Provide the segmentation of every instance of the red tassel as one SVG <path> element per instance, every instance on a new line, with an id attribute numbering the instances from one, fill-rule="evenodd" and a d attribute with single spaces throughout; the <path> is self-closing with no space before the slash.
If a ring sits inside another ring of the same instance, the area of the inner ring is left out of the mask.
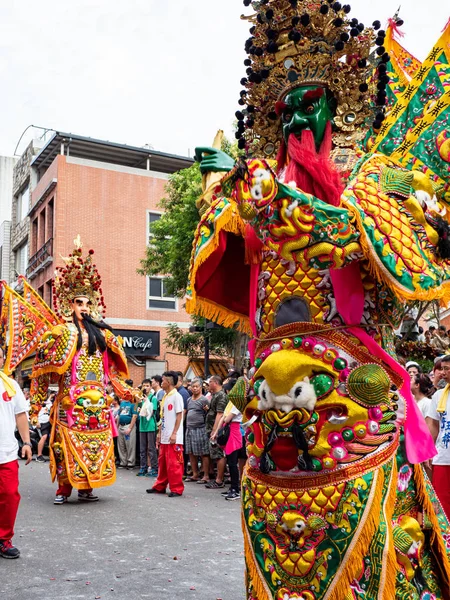
<path id="1" fill-rule="evenodd" d="M 260 264 L 262 256 L 263 243 L 261 241 L 257 236 L 252 226 L 247 223 L 245 227 L 245 255 L 247 264 Z"/>
<path id="2" fill-rule="evenodd" d="M 404 32 L 402 32 L 394 19 L 390 18 L 388 20 L 388 27 L 392 30 L 393 34 L 393 36 L 394 40 L 396 36 L 400 37 L 404 37 Z"/>

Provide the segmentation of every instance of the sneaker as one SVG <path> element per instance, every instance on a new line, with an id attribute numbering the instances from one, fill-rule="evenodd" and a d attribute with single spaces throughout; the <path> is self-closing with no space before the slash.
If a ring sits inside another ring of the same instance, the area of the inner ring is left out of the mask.
<path id="1" fill-rule="evenodd" d="M 40 455 L 35 458 L 36 462 L 45 463 L 46 461 L 43 455 Z"/>
<path id="2" fill-rule="evenodd" d="M 54 504 L 58 504 L 57 505 L 66 503 L 68 499 L 67 498 L 66 496 L 62 495 L 56 495 L 55 499 L 54 500 Z"/>
<path id="3" fill-rule="evenodd" d="M 181 497 L 182 495 L 182 494 L 174 492 L 170 492 L 168 495 L 169 498 L 177 497 Z"/>
<path id="4" fill-rule="evenodd" d="M 158 475 L 158 471 L 155 469 L 150 469 L 146 474 L 147 477 L 157 477 Z"/>
<path id="5" fill-rule="evenodd" d="M 146 469 L 142 469 L 142 467 L 137 474 L 136 475 L 136 476 L 141 477 L 145 476 L 146 474 Z"/>
<path id="6" fill-rule="evenodd" d="M 240 493 L 236 491 L 232 490 L 231 489 L 227 496 L 225 496 L 225 500 L 230 501 L 239 500 L 240 498 Z"/>
<path id="7" fill-rule="evenodd" d="M 220 483 L 215 480 L 213 480 L 208 483 L 204 486 L 208 489 L 217 489 L 225 487 L 223 482 Z"/>
<path id="8" fill-rule="evenodd" d="M 221 495 L 225 497 L 229 494 L 231 490 L 229 489 L 223 491 L 222 490 Z"/>
<path id="9" fill-rule="evenodd" d="M 85 502 L 95 502 L 99 500 L 98 496 L 95 496 L 92 492 L 80 491 L 78 493 L 78 501 Z"/>
<path id="10" fill-rule="evenodd" d="M 13 546 L 10 540 L 5 540 L 7 541 L 0 542 L 0 556 L 7 559 L 15 559 L 20 557 L 20 552 L 17 548 Z"/>

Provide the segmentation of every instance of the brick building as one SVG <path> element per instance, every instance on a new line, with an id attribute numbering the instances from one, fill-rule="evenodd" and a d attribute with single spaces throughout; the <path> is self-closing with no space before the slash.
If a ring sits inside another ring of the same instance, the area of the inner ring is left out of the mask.
<path id="1" fill-rule="evenodd" d="M 102 277 L 104 295 L 107 308 L 107 322 L 124 337 L 131 377 L 137 384 L 146 376 L 162 372 L 167 368 L 182 370 L 186 365 L 186 359 L 169 352 L 164 344 L 165 330 L 168 323 L 175 322 L 182 328 L 188 328 L 190 320 L 178 299 L 166 297 L 163 277 L 147 278 L 136 273 L 150 237 L 151 224 L 160 217 L 159 201 L 163 197 L 169 174 L 190 166 L 192 159 L 157 152 L 149 149 L 132 147 L 56 132 L 30 164 L 37 183 L 31 191 L 31 201 L 29 214 L 28 264 L 26 275 L 33 286 L 51 305 L 51 283 L 55 268 L 62 264 L 62 258 L 72 251 L 74 238 L 80 234 L 84 250 L 94 248 L 96 264 Z"/>

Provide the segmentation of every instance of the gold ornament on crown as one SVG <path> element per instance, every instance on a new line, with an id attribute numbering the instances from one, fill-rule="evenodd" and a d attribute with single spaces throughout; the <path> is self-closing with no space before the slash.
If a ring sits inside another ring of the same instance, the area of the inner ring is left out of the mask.
<path id="1" fill-rule="evenodd" d="M 74 241 L 75 248 L 68 257 L 62 257 L 65 266 L 57 267 L 53 283 L 53 303 L 57 314 L 66 320 L 71 320 L 73 311 L 72 303 L 75 298 L 80 297 L 86 297 L 90 302 L 90 314 L 95 319 L 103 318 L 106 308 L 102 294 L 101 283 L 101 278 L 96 266 L 93 262 L 93 257 L 94 251 L 90 250 L 84 258 L 82 255 L 82 244 L 79 234 Z"/>
<path id="2" fill-rule="evenodd" d="M 334 126 L 336 141 L 341 145 L 346 145 L 346 140 L 355 139 L 364 124 L 373 113 L 368 101 L 375 90 L 368 87 L 367 91 L 361 91 L 360 86 L 369 83 L 371 73 L 368 58 L 376 37 L 372 28 L 366 28 L 351 36 L 351 19 L 340 4 L 317 0 L 299 1 L 295 7 L 287 0 L 272 0 L 266 3 L 252 2 L 255 13 L 245 18 L 254 26 L 252 46 L 254 51 L 249 54 L 252 70 L 262 81 L 253 82 L 249 80 L 245 83 L 246 93 L 240 95 L 248 106 L 254 106 L 254 112 L 247 111 L 247 117 L 254 123 L 247 127 L 244 134 L 250 153 L 271 156 L 276 153 L 282 136 L 281 121 L 276 114 L 276 103 L 283 100 L 291 90 L 308 85 L 324 86 L 331 92 L 337 104 Z M 268 52 L 268 46 L 271 41 L 277 44 L 276 52 Z M 326 15 L 319 12 L 322 6 L 329 7 Z M 292 40 L 293 31 L 300 35 L 300 40 Z M 358 62 L 367 60 L 367 66 L 359 66 Z M 273 18 L 267 18 L 267 11 L 273 11 Z M 293 19 L 299 19 L 298 23 L 293 24 Z"/>

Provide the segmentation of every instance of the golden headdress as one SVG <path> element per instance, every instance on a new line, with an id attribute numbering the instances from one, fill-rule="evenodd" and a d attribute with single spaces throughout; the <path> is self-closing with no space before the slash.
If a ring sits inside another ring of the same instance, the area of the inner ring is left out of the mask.
<path id="1" fill-rule="evenodd" d="M 252 6 L 255 12 L 250 17 L 243 17 L 252 23 L 251 36 L 244 45 L 249 56 L 244 63 L 247 67 L 247 76 L 240 80 L 245 89 L 241 91 L 240 105 L 247 107 L 237 112 L 239 146 L 254 154 L 259 152 L 266 156 L 275 155 L 281 138 L 281 125 L 279 117 L 279 104 L 290 90 L 307 85 L 321 85 L 330 90 L 337 103 L 334 126 L 344 139 L 360 129 L 362 124 L 366 123 L 374 110 L 369 104 L 370 97 L 376 97 L 377 106 L 385 106 L 385 64 L 390 59 L 383 46 L 385 31 L 379 31 L 380 23 L 376 20 L 370 28 L 349 17 L 350 6 L 329 0 L 262 0 L 258 1 L 244 0 L 246 6 Z M 369 63 L 369 56 L 374 43 L 378 46 L 373 55 L 378 61 L 379 81 L 373 81 L 373 68 Z M 384 115 L 383 109 L 379 109 L 373 126 L 380 125 Z"/>
<path id="2" fill-rule="evenodd" d="M 53 303 L 57 314 L 66 320 L 71 319 L 73 311 L 72 306 L 73 300 L 78 297 L 87 297 L 91 304 L 90 312 L 92 317 L 96 319 L 103 317 L 106 309 L 101 288 L 101 277 L 93 261 L 94 250 L 89 250 L 88 254 L 83 259 L 82 252 L 82 244 L 79 234 L 74 241 L 75 247 L 73 251 L 67 258 L 63 257 L 65 265 L 56 269 L 53 284 Z"/>

